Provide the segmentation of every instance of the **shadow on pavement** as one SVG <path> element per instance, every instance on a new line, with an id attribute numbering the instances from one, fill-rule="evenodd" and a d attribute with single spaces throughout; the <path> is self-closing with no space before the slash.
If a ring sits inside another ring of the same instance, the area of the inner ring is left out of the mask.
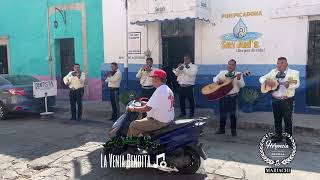
<path id="1" fill-rule="evenodd" d="M 68 119 L 62 119 L 42 120 L 39 115 L 29 114 L 18 114 L 16 115 L 10 116 L 8 120 L 0 121 L 0 154 L 8 155 L 17 158 L 22 158 L 31 161 L 35 159 L 50 155 L 57 152 L 80 147 L 88 142 L 101 142 L 105 140 L 106 131 L 109 124 L 97 123 L 89 121 L 87 122 L 83 121 L 79 123 Z"/>

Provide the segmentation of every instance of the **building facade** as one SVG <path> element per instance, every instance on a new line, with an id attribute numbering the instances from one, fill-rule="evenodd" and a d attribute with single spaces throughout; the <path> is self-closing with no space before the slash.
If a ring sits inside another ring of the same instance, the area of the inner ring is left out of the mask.
<path id="1" fill-rule="evenodd" d="M 63 76 L 72 69 L 74 63 L 79 63 L 83 71 L 87 72 L 89 81 L 85 89 L 85 98 L 97 100 L 101 99 L 101 84 L 100 67 L 103 62 L 103 40 L 102 17 L 102 0 L 31 0 L 23 3 L 17 0 L 10 1 L 2 1 L 0 7 L 0 67 L 1 73 L 18 74 L 24 74 L 31 75 L 43 80 L 50 79 L 56 79 L 58 83 L 58 98 L 67 98 L 68 91 L 62 82 Z"/>
<path id="2" fill-rule="evenodd" d="M 145 52 L 149 50 L 156 66 L 166 69 L 169 74 L 169 84 L 175 88 L 175 83 L 171 71 L 182 59 L 184 53 L 191 54 L 196 65 L 200 66 L 196 81 L 196 97 L 197 105 L 201 107 L 215 106 L 216 103 L 208 102 L 200 93 L 203 86 L 212 82 L 212 78 L 221 70 L 225 69 L 227 61 L 236 58 L 239 71 L 250 70 L 253 75 L 245 78 L 246 87 L 259 90 L 260 86 L 258 78 L 274 68 L 278 57 L 284 56 L 288 59 L 289 67 L 300 71 L 301 84 L 295 95 L 295 113 L 320 113 L 320 90 L 319 86 L 320 78 L 320 45 L 319 41 L 320 29 L 320 2 L 316 0 L 280 0 L 275 3 L 265 0 L 258 1 L 250 0 L 235 1 L 229 0 L 165 0 L 159 1 L 151 0 L 129 1 L 128 1 L 128 89 L 139 89 L 139 84 L 134 75 L 145 61 Z M 109 63 L 113 61 L 120 63 L 123 67 L 126 63 L 126 13 L 123 2 L 111 1 L 103 1 L 104 50 L 105 54 L 105 63 L 101 69 L 102 73 L 108 71 Z M 255 105 L 258 111 L 271 111 L 270 94 L 260 94 Z"/>

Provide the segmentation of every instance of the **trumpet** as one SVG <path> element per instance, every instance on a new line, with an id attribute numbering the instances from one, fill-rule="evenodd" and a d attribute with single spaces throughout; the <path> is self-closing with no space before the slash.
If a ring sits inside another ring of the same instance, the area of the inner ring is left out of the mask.
<path id="1" fill-rule="evenodd" d="M 172 71 L 175 75 L 177 73 L 177 69 L 179 70 L 183 70 L 184 67 L 183 64 L 179 64 L 177 68 L 174 68 L 173 67 Z"/>
<path id="2" fill-rule="evenodd" d="M 184 68 L 184 64 L 179 64 L 178 67 L 179 70 L 183 70 Z"/>

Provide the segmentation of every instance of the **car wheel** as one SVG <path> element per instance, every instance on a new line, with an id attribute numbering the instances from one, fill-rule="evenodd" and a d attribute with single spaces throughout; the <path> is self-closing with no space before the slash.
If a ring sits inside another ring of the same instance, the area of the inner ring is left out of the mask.
<path id="1" fill-rule="evenodd" d="M 6 119 L 7 113 L 6 108 L 2 102 L 0 102 L 0 120 L 5 120 Z"/>

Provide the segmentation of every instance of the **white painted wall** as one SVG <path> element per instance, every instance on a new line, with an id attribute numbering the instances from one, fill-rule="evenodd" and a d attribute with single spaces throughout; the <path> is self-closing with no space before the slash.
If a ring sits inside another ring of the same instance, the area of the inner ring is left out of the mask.
<path id="1" fill-rule="evenodd" d="M 279 55 L 287 57 L 290 64 L 301 64 L 303 65 L 307 63 L 308 20 L 308 16 L 293 16 L 291 12 L 290 17 L 274 18 L 274 9 L 281 9 L 291 6 L 297 1 L 303 7 L 302 0 L 277 0 L 277 3 L 271 3 L 270 0 L 244 0 L 240 1 L 228 0 L 211 0 L 211 9 L 213 18 L 215 25 L 200 21 L 196 21 L 195 44 L 195 62 L 198 64 L 225 64 L 228 59 L 235 58 L 239 64 L 274 64 Z M 123 63 L 123 57 L 125 54 L 125 14 L 122 1 L 114 0 L 103 0 L 103 15 L 105 62 L 108 63 L 112 61 Z M 242 17 L 243 20 L 247 26 L 249 32 L 258 32 L 264 34 L 258 40 L 264 52 L 260 52 L 246 53 L 238 52 L 234 49 L 222 49 L 220 36 L 227 33 L 231 33 L 239 18 L 234 18 L 228 19 L 222 18 L 222 14 L 229 13 L 245 12 L 246 11 L 262 11 L 263 16 Z M 161 63 L 161 48 L 160 27 L 159 23 L 150 23 L 149 25 L 143 26 L 129 25 L 129 31 L 142 33 L 142 55 L 135 55 L 135 59 L 130 59 L 128 63 L 141 64 L 145 63 L 143 52 L 149 48 L 152 52 L 152 56 L 157 64 Z M 137 10 L 147 8 L 145 7 L 135 7 L 133 3 L 131 8 Z"/>
<path id="2" fill-rule="evenodd" d="M 125 11 L 123 2 L 119 0 L 103 0 L 103 21 L 104 41 L 105 63 L 109 63 L 114 61 L 120 63 L 124 63 L 125 51 L 125 17 Z M 143 52 L 149 48 L 151 51 L 153 59 L 155 64 L 159 64 L 160 56 L 160 27 L 159 23 L 151 23 L 145 26 L 131 25 L 129 22 L 128 32 L 141 32 L 141 54 L 133 55 L 129 55 L 129 63 L 134 64 L 145 64 L 145 57 Z M 133 6 L 129 9 L 135 8 L 134 7 L 134 4 L 128 4 Z M 130 17 L 130 10 L 129 15 Z"/>
<path id="3" fill-rule="evenodd" d="M 222 1 L 218 0 L 213 0 L 212 7 L 213 11 L 212 12 L 215 25 L 205 24 L 202 31 L 203 32 L 202 37 L 202 61 L 203 64 L 224 64 L 229 59 L 233 58 L 237 59 L 239 64 L 274 64 L 277 57 L 286 56 L 291 64 L 306 64 L 308 28 L 308 17 L 296 17 L 276 19 L 272 19 L 271 16 L 272 9 L 277 7 L 270 7 L 270 0 L 260 0 L 258 4 L 256 0 L 247 0 L 236 3 L 232 0 L 226 0 Z M 258 40 L 262 49 L 266 51 L 262 53 L 258 52 L 252 53 L 248 53 L 236 52 L 235 49 L 223 49 L 220 47 L 221 41 L 220 36 L 227 33 L 231 33 L 239 18 L 234 18 L 228 19 L 222 18 L 222 14 L 229 13 L 246 12 L 249 11 L 262 11 L 263 16 L 242 17 L 242 18 L 248 28 L 248 31 L 259 32 L 263 34 Z M 201 35 L 196 33 L 196 38 L 198 42 Z M 197 24 L 197 28 L 201 29 L 200 25 Z M 196 57 L 201 57 L 197 53 Z M 198 49 L 196 52 L 200 52 Z M 281 5 L 281 0 L 279 2 Z"/>

